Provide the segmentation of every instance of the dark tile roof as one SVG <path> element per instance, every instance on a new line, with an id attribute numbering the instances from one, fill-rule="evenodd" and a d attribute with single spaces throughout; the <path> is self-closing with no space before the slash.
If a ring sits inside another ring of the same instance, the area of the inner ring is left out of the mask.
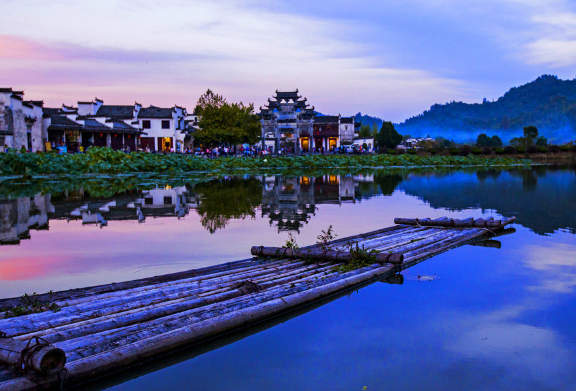
<path id="1" fill-rule="evenodd" d="M 43 107 L 42 109 L 44 118 L 47 118 L 55 114 L 57 114 L 61 113 L 60 108 L 51 108 Z"/>
<path id="2" fill-rule="evenodd" d="M 280 91 L 276 90 L 276 98 L 279 99 L 299 99 L 298 90 L 297 88 L 296 91 L 282 92 L 278 92 Z"/>
<path id="3" fill-rule="evenodd" d="M 149 107 L 140 109 L 138 114 L 138 118 L 160 118 L 171 119 L 173 114 L 173 108 L 162 108 L 151 106 Z"/>
<path id="4" fill-rule="evenodd" d="M 134 106 L 109 105 L 102 105 L 98 110 L 95 115 L 95 117 L 103 117 L 119 119 L 129 119 L 133 118 L 134 110 Z"/>
<path id="5" fill-rule="evenodd" d="M 132 133 L 137 131 L 139 129 L 132 127 L 132 126 L 121 121 L 113 121 L 113 129 L 117 130 L 121 130 L 125 132 L 130 132 Z"/>
<path id="6" fill-rule="evenodd" d="M 38 107 L 43 107 L 44 102 L 42 101 L 35 100 L 31 100 L 29 101 L 25 101 L 28 103 L 34 105 Z"/>
<path id="7" fill-rule="evenodd" d="M 23 97 L 15 93 L 14 93 L 10 96 L 13 98 L 18 100 L 23 101 Z"/>
<path id="8" fill-rule="evenodd" d="M 341 117 L 341 123 L 350 124 L 354 123 L 354 117 Z"/>
<path id="9" fill-rule="evenodd" d="M 80 129 L 84 126 L 74 121 L 63 115 L 52 114 L 50 117 L 51 121 L 48 130 L 52 130 L 59 129 L 57 130 L 68 129 L 76 129 L 74 130 Z"/>
<path id="10" fill-rule="evenodd" d="M 315 123 L 338 123 L 339 121 L 339 117 L 337 116 L 316 116 L 314 120 Z"/>
<path id="11" fill-rule="evenodd" d="M 10 93 L 14 92 L 12 90 L 12 88 L 0 88 L 0 93 Z"/>
<path id="12" fill-rule="evenodd" d="M 111 130 L 111 128 L 93 119 L 85 119 L 84 122 L 84 128 L 85 130 L 94 131 L 107 131 Z"/>

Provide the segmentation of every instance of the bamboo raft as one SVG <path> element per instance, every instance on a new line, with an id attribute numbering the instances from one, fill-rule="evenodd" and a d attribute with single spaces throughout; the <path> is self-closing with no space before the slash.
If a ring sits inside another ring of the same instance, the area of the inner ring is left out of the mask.
<path id="1" fill-rule="evenodd" d="M 504 231 L 505 226 L 515 221 L 515 217 L 503 220 L 477 219 L 454 220 L 443 217 L 439 219 L 395 219 L 395 226 L 300 249 L 253 246 L 250 252 L 257 257 L 214 266 L 144 279 L 65 291 L 39 296 L 40 301 L 56 303 L 62 309 L 57 312 L 49 311 L 12 318 L 0 319 L 0 391 L 64 388 L 71 387 L 266 320 L 340 293 L 345 290 L 379 280 L 391 283 L 402 282 L 398 272 L 440 253 L 465 244 L 488 243 L 483 246 L 500 248 L 487 239 Z M 354 260 L 353 248 L 369 252 L 371 265 L 343 272 L 340 267 Z M 0 299 L 0 309 L 21 305 L 20 299 Z"/>

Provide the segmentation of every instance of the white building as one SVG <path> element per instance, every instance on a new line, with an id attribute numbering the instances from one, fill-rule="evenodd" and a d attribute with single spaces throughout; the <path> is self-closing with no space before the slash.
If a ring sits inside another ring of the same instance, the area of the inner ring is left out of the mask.
<path id="1" fill-rule="evenodd" d="M 164 152 L 169 152 L 172 148 L 176 151 L 183 152 L 184 148 L 185 137 L 187 133 L 185 128 L 186 126 L 185 122 L 187 115 L 186 109 L 182 107 L 176 106 L 169 108 L 163 108 L 152 106 L 146 108 L 141 108 L 138 113 L 137 119 L 140 127 L 144 133 L 140 138 L 141 142 L 140 145 L 142 149 L 154 150 Z"/>
<path id="2" fill-rule="evenodd" d="M 24 91 L 13 91 L 12 88 L 0 88 L 0 147 L 6 147 L 20 149 L 23 147 L 34 152 L 44 150 L 45 135 L 42 126 L 42 113 L 43 101 L 24 101 Z"/>

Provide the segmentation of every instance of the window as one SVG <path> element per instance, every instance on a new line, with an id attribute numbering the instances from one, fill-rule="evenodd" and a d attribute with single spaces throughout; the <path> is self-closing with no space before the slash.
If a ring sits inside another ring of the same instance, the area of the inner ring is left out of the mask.
<path id="1" fill-rule="evenodd" d="M 150 120 L 143 120 L 142 123 L 142 128 L 145 129 L 149 129 L 151 128 L 151 124 Z"/>
<path id="2" fill-rule="evenodd" d="M 170 120 L 162 120 L 162 129 L 170 129 Z"/>
<path id="3" fill-rule="evenodd" d="M 172 197 L 170 196 L 164 196 L 164 204 L 167 205 L 171 205 L 172 203 Z"/>

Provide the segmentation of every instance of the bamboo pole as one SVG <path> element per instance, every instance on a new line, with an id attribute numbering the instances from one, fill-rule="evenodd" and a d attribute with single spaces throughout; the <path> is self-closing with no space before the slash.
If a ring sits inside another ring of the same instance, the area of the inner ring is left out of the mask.
<path id="1" fill-rule="evenodd" d="M 12 366 L 19 365 L 26 365 L 26 368 L 34 371 L 44 376 L 50 376 L 61 372 L 66 363 L 66 356 L 63 350 L 42 342 L 37 339 L 34 341 L 20 341 L 3 336 L 0 340 L 0 363 Z"/>
<path id="2" fill-rule="evenodd" d="M 348 262 L 354 259 L 354 255 L 350 252 L 331 250 L 312 249 L 311 250 L 276 247 L 253 246 L 251 250 L 252 255 L 263 256 L 267 256 L 287 258 L 294 258 L 299 259 L 304 258 L 318 260 L 325 260 L 341 262 Z M 386 263 L 401 264 L 403 261 L 403 255 L 398 253 L 376 253 L 371 255 L 376 263 Z"/>
<path id="3" fill-rule="evenodd" d="M 94 319 L 83 322 L 78 322 L 37 332 L 34 335 L 42 335 L 44 339 L 52 343 L 58 342 L 104 331 L 150 320 L 157 319 L 188 310 L 231 299 L 242 296 L 240 292 L 233 294 L 226 294 L 223 291 L 221 296 L 214 296 L 215 300 L 191 300 L 185 301 L 181 300 L 178 302 L 163 306 L 150 306 L 133 310 L 123 313 L 115 314 Z M 277 277 L 287 276 L 277 281 L 267 281 L 267 283 L 261 283 L 260 280 L 253 280 L 265 289 L 284 283 L 297 280 L 303 276 L 312 275 L 326 270 L 330 267 L 317 268 L 316 264 L 303 269 L 304 273 L 300 273 L 292 276 L 293 272 L 283 274 Z M 28 338 L 26 334 L 18 338 Z"/>

